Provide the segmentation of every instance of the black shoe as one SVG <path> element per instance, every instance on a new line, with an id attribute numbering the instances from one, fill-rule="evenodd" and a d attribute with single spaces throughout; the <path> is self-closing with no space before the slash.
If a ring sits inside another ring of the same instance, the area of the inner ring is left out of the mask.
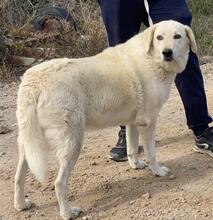
<path id="1" fill-rule="evenodd" d="M 117 143 L 115 147 L 111 149 L 109 156 L 109 158 L 115 161 L 127 161 L 127 154 L 126 137 L 126 131 L 125 129 L 121 129 L 118 134 L 119 138 Z"/>
<path id="2" fill-rule="evenodd" d="M 196 137 L 195 138 L 195 143 L 194 150 L 195 152 L 204 153 L 210 155 L 212 158 L 213 156 L 213 127 L 212 127 L 205 129 L 203 133 L 200 135 Z"/>

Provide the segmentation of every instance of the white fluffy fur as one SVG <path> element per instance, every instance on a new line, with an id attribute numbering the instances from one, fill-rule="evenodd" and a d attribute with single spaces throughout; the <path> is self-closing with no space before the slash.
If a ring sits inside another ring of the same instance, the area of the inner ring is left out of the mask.
<path id="1" fill-rule="evenodd" d="M 80 212 L 80 208 L 70 208 L 66 195 L 69 174 L 76 162 L 80 152 L 86 128 L 101 128 L 110 126 L 127 125 L 127 148 L 129 164 L 134 169 L 141 169 L 145 166 L 143 161 L 137 159 L 139 131 L 144 135 L 144 149 L 147 162 L 154 175 L 165 176 L 169 169 L 158 164 L 155 155 L 155 144 L 154 140 L 156 123 L 159 111 L 168 97 L 171 85 L 176 75 L 184 70 L 187 62 L 190 45 L 192 50 L 196 53 L 196 44 L 191 29 L 175 21 L 164 21 L 153 26 L 132 38 L 125 43 L 105 50 L 101 53 L 91 57 L 78 59 L 54 59 L 35 66 L 26 71 L 19 88 L 17 104 L 17 114 L 19 133 L 19 162 L 15 179 L 15 209 L 21 210 L 30 208 L 30 201 L 25 201 L 24 194 L 24 183 L 26 172 L 28 166 L 39 181 L 43 181 L 46 177 L 48 150 L 55 150 L 60 166 L 59 172 L 55 183 L 55 187 L 60 209 L 60 213 L 63 219 L 75 218 Z M 162 52 L 165 48 L 172 48 L 174 61 L 169 62 L 165 61 Z M 174 39 L 174 34 L 180 34 L 182 39 Z M 157 35 L 164 36 L 162 41 L 157 40 Z"/>

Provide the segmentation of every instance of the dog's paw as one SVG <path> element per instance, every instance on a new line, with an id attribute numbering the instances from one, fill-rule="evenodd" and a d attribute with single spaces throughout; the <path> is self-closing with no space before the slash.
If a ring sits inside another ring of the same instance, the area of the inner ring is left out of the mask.
<path id="1" fill-rule="evenodd" d="M 61 216 L 64 220 L 68 220 L 77 218 L 81 212 L 82 212 L 80 208 L 76 207 L 72 207 L 68 212 L 62 213 L 61 212 Z"/>
<path id="2" fill-rule="evenodd" d="M 14 206 L 17 211 L 22 211 L 27 210 L 31 208 L 32 204 L 30 200 L 24 199 L 26 200 L 22 203 L 15 203 Z"/>
<path id="3" fill-rule="evenodd" d="M 138 160 L 137 162 L 131 163 L 130 164 L 131 168 L 136 169 L 144 169 L 146 165 L 144 161 L 142 160 Z"/>
<path id="4" fill-rule="evenodd" d="M 152 170 L 154 175 L 159 176 L 165 176 L 169 173 L 170 169 L 164 166 L 159 166 L 158 168 L 153 170 L 152 168 Z"/>
<path id="5" fill-rule="evenodd" d="M 144 161 L 142 160 L 138 160 L 137 164 L 136 169 L 144 169 L 146 165 Z"/>

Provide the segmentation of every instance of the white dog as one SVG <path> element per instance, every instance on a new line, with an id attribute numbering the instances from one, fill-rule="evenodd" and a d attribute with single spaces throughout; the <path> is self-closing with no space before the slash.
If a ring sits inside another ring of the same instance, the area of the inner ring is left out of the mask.
<path id="1" fill-rule="evenodd" d="M 123 44 L 107 49 L 95 56 L 78 59 L 56 59 L 42 63 L 27 70 L 20 85 L 17 103 L 17 116 L 19 132 L 18 138 L 19 150 L 19 162 L 15 179 L 15 209 L 22 210 L 30 208 L 31 204 L 24 196 L 24 185 L 26 173 L 28 166 L 39 181 L 43 181 L 47 173 L 47 167 L 48 151 L 55 150 L 60 164 L 60 169 L 55 184 L 55 188 L 60 208 L 60 214 L 64 220 L 77 217 L 80 212 L 80 208 L 71 208 L 66 197 L 69 175 L 77 160 L 81 149 L 86 128 L 101 128 L 110 126 L 127 125 L 127 152 L 130 166 L 135 169 L 141 169 L 145 166 L 144 162 L 137 159 L 139 131 L 144 135 L 144 149 L 146 160 L 154 175 L 165 176 L 169 170 L 166 166 L 160 166 L 156 160 L 154 139 L 157 117 L 162 106 L 168 98 L 171 85 L 177 73 L 181 73 L 185 69 L 190 49 L 196 53 L 197 48 L 192 30 L 188 27 L 174 21 L 163 21 L 147 29 Z"/>

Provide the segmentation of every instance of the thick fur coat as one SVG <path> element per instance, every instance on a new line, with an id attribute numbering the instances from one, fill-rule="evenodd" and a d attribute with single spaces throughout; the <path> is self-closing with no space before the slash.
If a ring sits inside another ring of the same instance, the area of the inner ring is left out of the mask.
<path id="1" fill-rule="evenodd" d="M 155 175 L 164 176 L 170 170 L 166 167 L 160 166 L 155 157 L 155 144 L 154 140 L 157 117 L 162 106 L 168 98 L 171 85 L 177 73 L 181 73 L 185 69 L 190 49 L 196 53 L 196 43 L 192 32 L 190 28 L 174 21 L 163 21 L 147 29 L 123 44 L 105 50 L 101 53 L 91 57 L 76 59 L 55 59 L 39 64 L 27 70 L 23 77 L 18 93 L 17 108 L 19 156 L 19 162 L 15 179 L 15 209 L 21 210 L 30 208 L 31 204 L 24 196 L 24 181 L 28 166 L 39 181 L 43 181 L 47 173 L 48 152 L 54 150 L 60 165 L 59 173 L 55 182 L 55 188 L 60 208 L 60 213 L 64 220 L 78 216 L 80 209 L 70 207 L 66 196 L 69 174 L 76 162 L 82 146 L 84 134 L 87 128 L 96 129 L 110 126 L 127 125 L 127 150 L 129 163 L 132 168 L 141 169 L 145 167 L 145 163 L 137 158 L 139 131 L 144 136 L 144 150 L 147 164 Z"/>

